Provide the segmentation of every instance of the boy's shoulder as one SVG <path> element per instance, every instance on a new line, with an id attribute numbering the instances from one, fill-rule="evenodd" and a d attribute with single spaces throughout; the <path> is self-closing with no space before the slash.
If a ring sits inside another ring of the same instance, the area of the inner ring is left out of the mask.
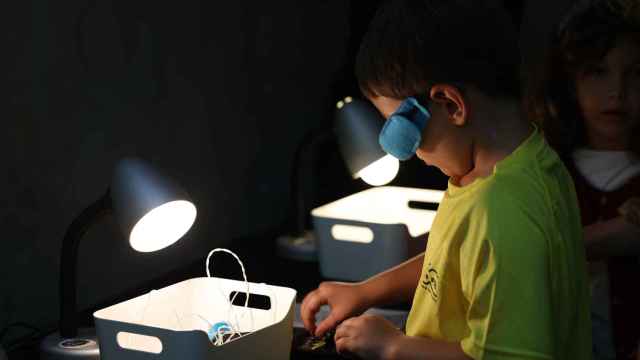
<path id="1" fill-rule="evenodd" d="M 547 194 L 543 186 L 524 172 L 500 174 L 489 179 L 478 194 L 467 216 L 471 228 L 484 235 L 476 237 L 474 241 L 470 241 L 465 247 L 481 247 L 483 243 L 489 242 L 497 257 L 514 255 L 525 249 L 534 253 L 541 253 L 545 251 L 547 241 L 538 241 L 545 238 L 548 229 L 555 227 L 553 218 L 549 215 L 551 207 Z"/>
<path id="2" fill-rule="evenodd" d="M 541 133 L 537 132 L 505 159 L 497 163 L 486 190 L 487 194 L 490 198 L 502 199 L 506 198 L 515 201 L 534 202 L 544 200 L 550 187 L 554 187 L 558 184 L 571 184 L 571 178 L 559 156 L 548 144 Z"/>
<path id="3" fill-rule="evenodd" d="M 471 193 L 475 193 L 478 199 L 490 199 L 496 197 L 509 196 L 512 192 L 517 193 L 521 191 L 524 187 L 528 187 L 536 183 L 538 175 L 535 168 L 537 165 L 533 157 L 521 157 L 516 160 L 512 158 L 494 163 L 491 174 L 476 177 L 470 184 L 463 186 L 472 189 Z"/>
<path id="4" fill-rule="evenodd" d="M 508 210 L 516 210 L 519 208 L 530 208 L 544 199 L 545 195 L 544 182 L 539 179 L 532 173 L 523 169 L 523 171 L 518 171 L 497 173 L 487 180 L 477 198 L 477 202 L 482 205 L 489 212 L 502 212 Z"/>
<path id="5" fill-rule="evenodd" d="M 572 185 L 572 181 L 562 162 L 555 152 L 548 145 L 540 133 L 536 133 L 511 154 L 495 165 L 494 172 L 488 177 L 481 179 L 478 184 L 471 184 L 472 191 L 465 191 L 474 194 L 472 198 L 460 199 L 460 201 L 470 201 L 474 204 L 465 206 L 457 201 L 456 207 L 468 208 L 469 215 L 479 218 L 491 219 L 491 224 L 509 221 L 518 222 L 532 220 L 537 223 L 544 224 L 553 220 L 547 219 L 555 201 L 561 201 L 563 197 L 568 199 L 568 190 Z"/>
<path id="6" fill-rule="evenodd" d="M 473 202 L 469 209 L 470 215 L 492 227 L 500 227 L 504 224 L 509 223 L 524 225 L 533 222 L 541 226 L 551 219 L 546 219 L 551 209 L 551 202 L 549 198 L 549 181 L 533 165 L 530 167 L 524 166 L 497 172 L 485 180 L 477 190 Z M 485 218 L 485 222 L 479 219 Z"/>

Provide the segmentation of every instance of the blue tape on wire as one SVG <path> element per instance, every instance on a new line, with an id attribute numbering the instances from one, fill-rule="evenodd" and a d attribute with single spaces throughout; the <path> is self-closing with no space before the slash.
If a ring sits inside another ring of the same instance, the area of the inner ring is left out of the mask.
<path id="1" fill-rule="evenodd" d="M 218 336 L 218 333 L 224 334 L 232 331 L 230 324 L 224 321 L 220 321 L 222 322 L 218 322 L 211 326 L 208 332 L 208 337 L 212 342 L 214 338 Z"/>

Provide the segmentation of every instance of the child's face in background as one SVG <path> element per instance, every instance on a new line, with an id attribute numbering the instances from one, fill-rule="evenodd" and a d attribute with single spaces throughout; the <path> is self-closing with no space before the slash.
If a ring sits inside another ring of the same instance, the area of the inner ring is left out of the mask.
<path id="1" fill-rule="evenodd" d="M 633 126 L 640 118 L 640 48 L 630 37 L 622 37 L 600 62 L 588 64 L 578 71 L 575 78 L 577 100 L 584 119 L 585 137 L 586 145 L 591 148 L 601 150 L 624 150 L 628 148 Z"/>

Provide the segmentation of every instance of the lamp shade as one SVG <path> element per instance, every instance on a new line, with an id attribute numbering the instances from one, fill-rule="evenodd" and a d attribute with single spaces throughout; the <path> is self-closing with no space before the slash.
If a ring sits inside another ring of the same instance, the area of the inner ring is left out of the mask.
<path id="1" fill-rule="evenodd" d="M 383 185 L 394 179 L 399 169 L 399 161 L 384 152 L 378 141 L 379 134 L 384 124 L 385 120 L 373 105 L 364 100 L 347 97 L 337 103 L 335 128 L 339 147 L 343 158 L 351 174 L 355 178 L 361 177 L 368 183 L 372 185 Z"/>
<path id="2" fill-rule="evenodd" d="M 190 198 L 177 184 L 146 162 L 135 158 L 127 158 L 120 161 L 116 166 L 111 185 L 111 192 L 114 214 L 134 250 L 142 252 L 149 252 L 159 250 L 172 244 L 178 240 L 188 231 L 195 221 L 197 210 Z"/>

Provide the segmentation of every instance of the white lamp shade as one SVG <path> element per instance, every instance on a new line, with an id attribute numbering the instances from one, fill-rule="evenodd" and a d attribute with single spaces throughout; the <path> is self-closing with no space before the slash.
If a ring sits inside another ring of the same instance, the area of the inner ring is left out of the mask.
<path id="1" fill-rule="evenodd" d="M 111 193 L 115 215 L 131 245 L 136 251 L 147 252 L 157 251 L 174 243 L 186 234 L 195 221 L 197 211 L 195 206 L 186 193 L 180 187 L 149 164 L 139 159 L 128 158 L 122 160 L 117 164 L 112 182 Z"/>

